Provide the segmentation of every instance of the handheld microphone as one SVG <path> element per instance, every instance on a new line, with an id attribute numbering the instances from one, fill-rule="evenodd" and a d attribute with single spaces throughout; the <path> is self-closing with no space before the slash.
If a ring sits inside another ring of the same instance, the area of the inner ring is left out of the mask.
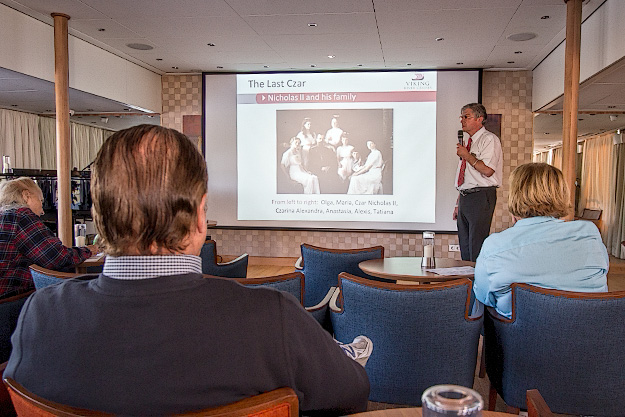
<path id="1" fill-rule="evenodd" d="M 458 130 L 457 132 L 458 142 L 462 147 L 463 144 L 463 130 Z"/>

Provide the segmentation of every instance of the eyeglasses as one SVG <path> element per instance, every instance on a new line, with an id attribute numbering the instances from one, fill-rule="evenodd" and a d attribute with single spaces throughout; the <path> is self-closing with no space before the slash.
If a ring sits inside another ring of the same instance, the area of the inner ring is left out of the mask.
<path id="1" fill-rule="evenodd" d="M 468 115 L 460 115 L 459 117 L 460 119 L 464 119 L 466 120 L 472 118 L 474 118 L 475 120 L 476 117 Z"/>

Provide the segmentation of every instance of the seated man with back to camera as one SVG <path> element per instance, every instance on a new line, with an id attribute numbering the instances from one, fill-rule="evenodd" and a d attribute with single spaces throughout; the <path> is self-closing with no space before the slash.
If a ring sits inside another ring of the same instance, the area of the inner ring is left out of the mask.
<path id="1" fill-rule="evenodd" d="M 500 315 L 510 318 L 512 309 L 511 284 L 524 283 L 552 289 L 585 292 L 607 292 L 607 274 L 609 266 L 609 257 L 597 227 L 590 221 L 566 221 L 559 219 L 569 214 L 569 190 L 560 170 L 546 163 L 530 163 L 518 166 L 510 176 L 510 190 L 507 206 L 515 221 L 514 226 L 501 232 L 490 235 L 484 242 L 476 263 L 473 289 L 477 300 L 488 306 L 494 307 Z"/>
<path id="2" fill-rule="evenodd" d="M 193 411 L 226 404 L 283 386 L 292 387 L 300 399 L 300 408 L 304 413 L 345 414 L 366 410 L 369 382 L 364 368 L 349 357 L 291 295 L 265 288 L 247 288 L 229 280 L 202 278 L 199 254 L 206 235 L 207 170 L 203 158 L 191 141 L 179 132 L 158 126 L 142 125 L 115 133 L 104 143 L 93 165 L 92 182 L 93 214 L 106 256 L 102 275 L 92 280 L 72 280 L 37 291 L 26 303 L 12 339 L 13 350 L 4 375 L 12 378 L 34 393 L 46 399 L 73 406 L 125 415 L 164 415 Z"/>

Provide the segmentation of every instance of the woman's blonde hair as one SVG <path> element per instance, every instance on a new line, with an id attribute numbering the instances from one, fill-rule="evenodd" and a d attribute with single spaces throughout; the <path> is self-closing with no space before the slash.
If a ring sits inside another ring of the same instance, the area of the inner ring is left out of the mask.
<path id="1" fill-rule="evenodd" d="M 566 216 L 570 210 L 569 189 L 564 179 L 562 172 L 557 168 L 545 163 L 528 163 L 517 167 L 510 176 L 510 191 L 508 201 L 508 208 L 511 214 L 517 217 L 522 218 L 545 216 L 558 218 Z"/>
<path id="2" fill-rule="evenodd" d="M 26 191 L 39 195 L 41 191 L 37 184 L 30 178 L 26 177 L 22 177 L 12 180 L 8 180 L 0 183 L 0 208 L 5 208 L 13 206 L 27 206 L 26 202 L 23 197 L 23 192 Z"/>

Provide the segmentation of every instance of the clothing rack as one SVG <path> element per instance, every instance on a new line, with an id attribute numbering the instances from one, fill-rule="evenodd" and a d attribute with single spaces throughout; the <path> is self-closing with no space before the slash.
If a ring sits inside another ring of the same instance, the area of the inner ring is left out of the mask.
<path id="1" fill-rule="evenodd" d="M 13 179 L 21 177 L 28 177 L 34 180 L 41 189 L 43 196 L 43 207 L 45 214 L 41 216 L 42 221 L 46 223 L 55 233 L 57 228 L 57 170 L 26 169 L 11 169 L 11 172 L 1 173 L 0 178 Z M 91 209 L 92 204 L 90 191 L 91 183 L 91 172 L 73 170 L 71 178 L 71 187 L 72 197 L 71 206 L 73 223 L 84 222 L 88 220 L 92 220 Z"/>

